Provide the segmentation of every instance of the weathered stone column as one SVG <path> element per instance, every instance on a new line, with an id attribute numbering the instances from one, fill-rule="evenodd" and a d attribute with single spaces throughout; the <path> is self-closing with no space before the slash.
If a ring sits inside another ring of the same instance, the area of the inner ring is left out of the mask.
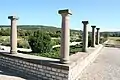
<path id="1" fill-rule="evenodd" d="M 11 29 L 10 42 L 11 46 L 10 53 L 15 54 L 13 53 L 17 53 L 17 29 L 16 20 L 17 20 L 19 19 L 15 16 L 8 16 L 8 19 L 12 20 L 11 21 Z"/>
<path id="2" fill-rule="evenodd" d="M 92 28 L 92 37 L 91 44 L 92 42 L 91 47 L 95 47 L 95 30 L 96 26 L 91 26 Z"/>
<path id="3" fill-rule="evenodd" d="M 88 21 L 82 21 L 83 25 L 83 46 L 82 51 L 85 52 L 87 51 L 88 43 L 88 32 L 87 27 Z"/>
<path id="4" fill-rule="evenodd" d="M 99 45 L 100 34 L 99 30 L 101 29 L 99 28 L 95 28 L 97 29 L 96 36 L 96 45 Z"/>
<path id="5" fill-rule="evenodd" d="M 61 45 L 60 58 L 60 62 L 63 63 L 68 63 L 69 61 L 69 47 L 70 35 L 69 22 L 69 13 L 71 15 L 70 11 L 67 9 L 63 10 L 59 10 L 58 13 L 61 14 L 62 18 L 62 24 L 61 37 Z"/>

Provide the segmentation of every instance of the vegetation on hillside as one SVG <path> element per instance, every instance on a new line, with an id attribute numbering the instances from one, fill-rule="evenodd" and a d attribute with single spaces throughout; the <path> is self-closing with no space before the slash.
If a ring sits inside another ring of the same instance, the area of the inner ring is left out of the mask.
<path id="1" fill-rule="evenodd" d="M 53 58 L 59 58 L 60 56 L 60 50 L 59 46 L 58 48 L 52 48 L 52 46 L 56 45 L 60 45 L 61 39 L 60 40 L 61 34 L 61 29 L 59 28 L 54 27 L 50 26 L 49 27 L 40 25 L 18 25 L 17 33 L 18 37 L 18 48 L 30 48 L 32 49 L 32 53 L 28 53 L 31 54 L 41 56 Z M 5 26 L 1 25 L 0 28 L 1 29 L 0 32 L 0 42 L 1 44 L 6 46 L 10 46 L 10 37 L 9 39 L 10 33 L 10 26 Z M 82 31 L 80 30 L 70 30 L 70 42 L 81 42 L 82 40 Z M 78 52 L 82 51 L 82 43 L 77 45 L 71 46 L 70 47 L 70 55 L 75 53 Z M 102 37 L 103 36 L 100 40 L 100 43 L 102 43 L 106 40 L 109 35 L 106 33 L 101 33 Z M 89 32 L 88 41 L 88 47 L 92 46 L 91 45 L 91 32 Z"/>

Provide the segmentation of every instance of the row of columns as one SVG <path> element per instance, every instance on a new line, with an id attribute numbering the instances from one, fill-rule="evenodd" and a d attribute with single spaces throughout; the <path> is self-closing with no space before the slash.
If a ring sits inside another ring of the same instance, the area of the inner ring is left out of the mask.
<path id="1" fill-rule="evenodd" d="M 96 28 L 96 26 L 91 26 L 92 28 L 92 39 L 91 44 L 92 42 L 91 47 L 95 47 L 95 42 L 97 46 L 98 44 L 99 46 L 99 36 L 100 38 L 99 33 L 100 28 Z M 97 31 L 95 35 L 95 27 Z M 96 35 L 96 39 L 95 37 Z"/>
<path id="2" fill-rule="evenodd" d="M 64 10 L 59 10 L 58 13 L 61 14 L 62 18 L 62 22 L 61 27 L 62 25 L 61 36 L 61 40 L 60 55 L 60 62 L 63 63 L 69 63 L 69 48 L 70 36 L 69 21 L 69 17 L 70 19 L 69 15 L 72 15 L 70 11 L 71 10 L 66 9 Z M 15 54 L 13 53 L 17 53 L 17 26 L 16 21 L 19 19 L 15 16 L 8 16 L 8 19 L 12 20 L 11 21 L 11 33 L 10 40 L 11 46 L 10 53 Z M 83 25 L 83 49 L 82 47 L 83 52 L 86 52 L 87 51 L 88 43 L 88 32 L 87 27 L 88 21 L 82 21 Z M 95 26 L 92 26 L 92 46 L 94 47 L 95 45 Z M 96 40 L 97 45 L 99 45 L 99 28 L 96 28 L 97 29 L 97 33 Z"/>
<path id="3" fill-rule="evenodd" d="M 62 18 L 62 24 L 61 39 L 61 47 L 60 58 L 60 62 L 63 63 L 69 63 L 69 40 L 70 38 L 69 33 L 70 29 L 69 28 L 69 15 L 71 15 L 71 14 L 70 10 L 66 9 L 67 10 L 59 10 L 58 13 L 61 14 Z M 86 21 L 82 21 L 83 25 L 83 46 L 82 51 L 85 52 L 87 51 L 88 43 L 88 33 L 87 24 L 90 22 Z M 90 46 L 95 47 L 95 40 L 96 42 L 96 44 L 99 45 L 99 36 L 100 38 L 99 33 L 99 29 L 101 28 L 96 28 L 96 26 L 91 26 L 92 28 L 92 45 Z M 96 40 L 95 39 L 95 27 L 97 30 Z"/>

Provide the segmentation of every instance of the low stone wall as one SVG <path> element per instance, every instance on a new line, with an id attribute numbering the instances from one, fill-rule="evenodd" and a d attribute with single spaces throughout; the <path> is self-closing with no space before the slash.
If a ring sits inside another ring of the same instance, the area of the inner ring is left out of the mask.
<path id="1" fill-rule="evenodd" d="M 65 67 L 61 65 L 62 66 L 60 66 L 56 64 L 52 64 L 52 62 L 50 65 L 50 62 L 37 60 L 31 59 L 26 59 L 21 57 L 17 57 L 12 55 L 4 54 L 0 54 L 0 65 L 7 68 L 12 69 L 14 71 L 24 75 L 25 77 L 29 77 L 34 80 L 42 80 L 40 79 L 47 80 L 66 80 L 68 79 L 69 69 L 67 66 Z"/>
<path id="2" fill-rule="evenodd" d="M 60 65 L 59 60 L 55 59 L 47 58 L 36 56 L 24 54 L 18 53 L 19 54 L 14 54 L 0 53 L 0 65 L 10 69 L 14 71 L 22 74 L 27 77 L 29 77 L 34 80 L 76 80 L 79 76 L 85 67 L 97 57 L 99 51 L 102 49 L 103 45 L 100 45 L 95 48 L 93 50 L 92 48 L 86 53 L 84 53 L 80 52 L 74 55 L 70 56 L 70 63 L 68 64 L 61 64 Z"/>

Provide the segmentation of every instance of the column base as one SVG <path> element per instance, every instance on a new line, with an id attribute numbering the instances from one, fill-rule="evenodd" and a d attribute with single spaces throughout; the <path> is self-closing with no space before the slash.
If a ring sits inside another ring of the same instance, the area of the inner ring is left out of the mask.
<path id="1" fill-rule="evenodd" d="M 91 47 L 96 47 L 92 45 Z"/>
<path id="2" fill-rule="evenodd" d="M 71 62 L 68 60 L 60 59 L 60 63 L 65 64 L 67 64 Z"/>
<path id="3" fill-rule="evenodd" d="M 97 42 L 96 41 L 96 45 L 99 45 L 101 43 Z"/>
<path id="4" fill-rule="evenodd" d="M 98 45 L 100 44 L 95 44 Z"/>
<path id="5" fill-rule="evenodd" d="M 10 50 L 11 55 L 12 54 L 16 54 L 18 52 L 16 51 Z"/>
<path id="6" fill-rule="evenodd" d="M 82 52 L 87 52 L 87 49 L 82 49 Z"/>

